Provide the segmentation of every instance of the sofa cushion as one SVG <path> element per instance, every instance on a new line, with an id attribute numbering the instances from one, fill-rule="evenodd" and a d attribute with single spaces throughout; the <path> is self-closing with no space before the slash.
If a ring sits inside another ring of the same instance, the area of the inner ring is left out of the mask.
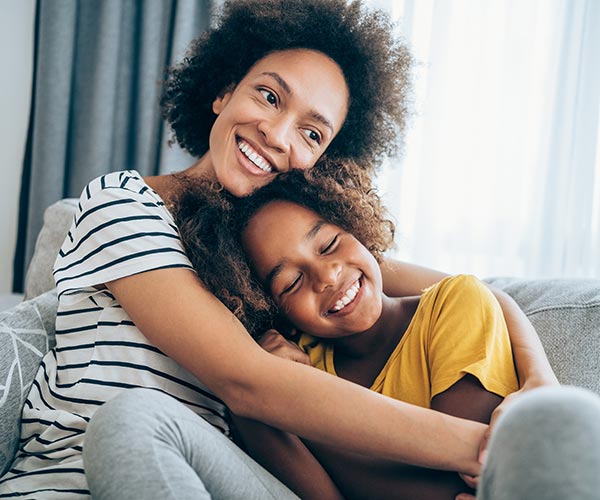
<path id="1" fill-rule="evenodd" d="M 54 343 L 55 319 L 57 308 L 56 290 L 52 290 L 34 299 L 24 302 L 0 314 L 0 386 L 0 455 L 0 476 L 9 468 L 18 444 L 20 433 L 20 419 L 22 408 L 41 359 Z"/>
<path id="2" fill-rule="evenodd" d="M 52 271 L 59 250 L 71 226 L 77 207 L 77 199 L 67 198 L 58 201 L 47 208 L 44 213 L 44 223 L 36 241 L 34 254 L 28 268 L 25 280 L 25 299 L 33 298 L 55 287 L 55 283 Z"/>
<path id="3" fill-rule="evenodd" d="M 600 280 L 589 279 L 543 279 L 531 280 L 511 278 L 493 278 L 486 281 L 508 293 L 521 307 L 535 328 L 542 342 L 551 365 L 561 383 L 581 386 L 600 393 Z"/>

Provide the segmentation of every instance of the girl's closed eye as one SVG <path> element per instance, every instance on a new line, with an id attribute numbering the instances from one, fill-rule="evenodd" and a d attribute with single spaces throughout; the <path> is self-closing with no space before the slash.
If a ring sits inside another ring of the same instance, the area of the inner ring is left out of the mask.
<path id="1" fill-rule="evenodd" d="M 319 253 L 323 255 L 335 250 L 337 244 L 339 240 L 339 236 L 337 233 L 326 245 Z"/>
<path id="2" fill-rule="evenodd" d="M 277 95 L 273 92 L 267 89 L 263 88 L 258 89 L 260 93 L 268 103 L 272 106 L 277 107 L 278 101 Z"/>
<path id="3" fill-rule="evenodd" d="M 301 273 L 296 276 L 296 277 L 288 286 L 284 288 L 280 295 L 282 296 L 292 292 L 296 290 L 301 283 L 302 275 Z"/>

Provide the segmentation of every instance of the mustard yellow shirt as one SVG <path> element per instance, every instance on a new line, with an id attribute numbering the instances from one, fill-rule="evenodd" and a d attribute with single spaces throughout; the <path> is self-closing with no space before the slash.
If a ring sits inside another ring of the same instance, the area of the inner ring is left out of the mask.
<path id="1" fill-rule="evenodd" d="M 489 289 L 474 276 L 466 275 L 449 276 L 424 291 L 410 325 L 374 382 L 370 389 L 376 392 L 423 407 L 430 407 L 431 399 L 449 388 L 466 374 L 470 374 L 477 378 L 486 390 L 503 397 L 519 389 L 507 327 L 499 304 Z M 298 343 L 309 355 L 313 366 L 337 376 L 334 363 L 334 348 L 332 344 L 304 334 Z"/>

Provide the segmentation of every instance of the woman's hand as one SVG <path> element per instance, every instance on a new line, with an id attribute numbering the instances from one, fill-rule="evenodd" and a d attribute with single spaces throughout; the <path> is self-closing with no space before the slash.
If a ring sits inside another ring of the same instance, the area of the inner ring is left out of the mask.
<path id="1" fill-rule="evenodd" d="M 487 428 L 480 443 L 478 461 L 484 466 L 487 457 L 489 444 L 495 427 L 500 417 L 514 401 L 522 397 L 528 391 L 543 386 L 558 385 L 556 378 L 543 381 L 539 381 L 529 380 L 517 391 L 507 396 L 495 409 L 492 413 L 489 426 Z M 472 476 L 464 474 L 458 474 L 469 487 L 476 489 L 479 482 L 479 476 Z M 455 500 L 476 500 L 473 495 L 466 493 L 460 493 Z"/>
<path id="2" fill-rule="evenodd" d="M 492 413 L 489 425 L 485 432 L 479 448 L 479 462 L 484 465 L 491 436 L 500 417 L 515 400 L 520 398 L 529 391 L 536 388 L 546 386 L 559 385 L 557 380 L 554 378 L 539 382 L 530 379 L 517 391 L 507 396 L 500 405 L 498 405 Z"/>
<path id="3" fill-rule="evenodd" d="M 311 364 L 309 356 L 295 343 L 286 339 L 283 335 L 276 330 L 270 329 L 263 334 L 258 341 L 259 345 L 265 350 L 270 353 L 281 358 L 298 362 L 309 365 Z"/>

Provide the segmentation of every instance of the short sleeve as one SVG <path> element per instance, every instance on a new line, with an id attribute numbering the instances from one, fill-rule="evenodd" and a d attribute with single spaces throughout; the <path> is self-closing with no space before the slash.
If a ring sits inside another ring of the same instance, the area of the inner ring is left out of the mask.
<path id="1" fill-rule="evenodd" d="M 518 385 L 507 327 L 500 306 L 491 291 L 474 276 L 458 275 L 444 280 L 437 288 L 429 332 L 428 353 L 430 368 L 431 398 L 449 388 L 465 375 L 470 374 L 477 378 L 486 390 L 504 397 L 518 389 Z"/>
<path id="2" fill-rule="evenodd" d="M 185 254 L 177 229 L 171 216 L 158 196 L 137 176 L 124 188 L 121 184 L 111 185 L 110 178 L 102 181 L 100 188 L 95 189 L 97 181 L 86 188 L 81 196 L 79 207 L 70 230 L 59 252 L 54 268 L 54 273 L 59 296 L 95 291 L 97 286 L 116 279 L 152 270 L 179 267 L 192 269 L 192 265 Z"/>

